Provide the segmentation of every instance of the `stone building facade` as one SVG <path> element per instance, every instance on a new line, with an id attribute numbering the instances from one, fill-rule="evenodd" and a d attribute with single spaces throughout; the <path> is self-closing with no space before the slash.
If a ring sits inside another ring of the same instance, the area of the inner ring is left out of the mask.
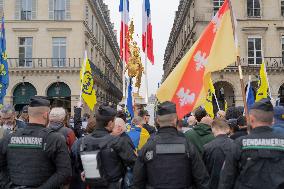
<path id="1" fill-rule="evenodd" d="M 247 83 L 250 74 L 252 78 L 254 89 L 256 91 L 260 65 L 263 61 L 266 62 L 272 98 L 281 100 L 281 103 L 284 103 L 284 61 L 284 0 L 275 0 L 271 1 L 263 0 L 231 0 L 234 13 L 237 19 L 237 33 L 240 49 L 240 54 L 245 83 Z M 163 79 L 165 79 L 175 67 L 181 59 L 201 34 L 204 29 L 225 0 L 181 0 L 175 18 L 170 36 L 164 56 L 164 66 L 163 64 L 164 74 Z M 222 109 L 224 106 L 225 99 L 229 106 L 242 106 L 243 104 L 237 66 L 233 62 L 232 65 L 221 71 L 213 73 L 212 77 L 216 91 L 217 98 Z"/>
<path id="2" fill-rule="evenodd" d="M 46 96 L 55 103 L 61 103 L 70 111 L 76 104 L 79 99 L 80 89 L 79 73 L 84 57 L 84 52 L 86 49 L 94 71 L 95 83 L 98 104 L 105 102 L 110 102 L 116 104 L 122 99 L 122 63 L 119 56 L 119 48 L 113 26 L 110 20 L 108 7 L 104 4 L 102 0 L 0 0 L 0 10 L 5 14 L 5 21 L 8 59 L 10 79 L 10 83 L 5 100 L 6 103 L 14 104 L 16 109 L 20 110 L 23 105 L 27 104 L 30 97 L 34 95 Z"/>

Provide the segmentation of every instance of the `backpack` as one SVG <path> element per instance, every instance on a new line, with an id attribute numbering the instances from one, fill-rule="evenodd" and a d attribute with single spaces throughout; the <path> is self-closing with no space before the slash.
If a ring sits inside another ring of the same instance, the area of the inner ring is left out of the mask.
<path id="1" fill-rule="evenodd" d="M 102 186 L 107 186 L 108 181 L 112 181 L 114 176 L 109 174 L 109 169 L 105 166 L 104 162 L 112 162 L 105 159 L 110 158 L 114 156 L 114 153 L 117 153 L 107 144 L 113 139 L 110 135 L 106 135 L 106 136 L 100 138 L 96 138 L 88 136 L 83 138 L 82 139 L 80 149 L 80 155 L 82 163 L 85 173 L 86 183 L 97 187 Z M 89 140 L 89 142 L 87 141 L 85 140 Z"/>

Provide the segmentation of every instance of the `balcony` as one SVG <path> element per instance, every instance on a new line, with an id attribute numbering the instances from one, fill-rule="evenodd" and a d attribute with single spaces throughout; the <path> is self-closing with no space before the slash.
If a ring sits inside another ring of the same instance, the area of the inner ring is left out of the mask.
<path id="1" fill-rule="evenodd" d="M 97 79 L 98 82 L 102 82 L 101 83 L 104 87 L 109 93 L 114 95 L 115 96 L 119 99 L 122 99 L 123 95 L 121 90 L 107 77 L 103 73 L 94 63 L 90 62 L 91 68 L 93 72 L 93 74 Z"/>
<path id="2" fill-rule="evenodd" d="M 284 61 L 283 57 L 264 57 L 264 63 L 265 61 L 267 71 L 282 72 L 284 71 Z M 248 64 L 247 62 L 247 58 L 241 58 L 241 64 L 244 72 L 248 72 L 259 71 L 261 64 Z M 227 72 L 238 71 L 238 67 L 237 63 L 233 63 L 235 64 L 232 64 L 223 70 L 223 71 Z"/>
<path id="3" fill-rule="evenodd" d="M 23 59 L 15 58 L 8 58 L 8 61 L 9 71 L 24 71 L 31 70 L 29 71 L 35 70 L 33 71 L 40 70 L 67 70 L 65 69 L 71 70 L 69 69 L 80 70 L 83 59 L 79 58 L 27 58 Z"/>
<path id="4" fill-rule="evenodd" d="M 72 71 L 80 73 L 79 72 L 84 59 L 80 58 L 29 58 L 25 59 L 13 58 L 8 58 L 9 73 L 10 72 L 17 72 L 15 73 L 24 72 L 53 72 L 55 73 L 63 71 L 64 72 L 68 71 L 72 72 Z M 93 72 L 94 77 L 96 78 L 96 82 L 102 86 L 104 88 L 111 94 L 119 99 L 121 99 L 123 95 L 122 96 L 122 91 L 93 63 L 90 61 L 91 68 Z"/>

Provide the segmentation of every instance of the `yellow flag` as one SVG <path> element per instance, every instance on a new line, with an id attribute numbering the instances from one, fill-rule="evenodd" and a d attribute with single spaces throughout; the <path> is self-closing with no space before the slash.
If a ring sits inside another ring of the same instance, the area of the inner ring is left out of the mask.
<path id="1" fill-rule="evenodd" d="M 81 88 L 81 94 L 83 99 L 91 110 L 93 110 L 96 103 L 97 103 L 96 96 L 96 92 L 94 88 L 94 79 L 89 61 L 86 55 L 85 54 L 85 59 L 80 72 Z"/>
<path id="2" fill-rule="evenodd" d="M 225 105 L 224 103 L 224 111 L 227 111 L 228 107 L 228 104 L 226 98 L 224 101 Z"/>
<path id="3" fill-rule="evenodd" d="M 259 83 L 259 88 L 257 92 L 256 98 L 256 102 L 260 101 L 261 99 L 266 98 L 268 97 L 268 93 L 269 87 L 267 75 L 265 64 L 264 62 L 263 62 L 260 69 L 260 77 L 259 81 L 258 85 Z"/>
<path id="4" fill-rule="evenodd" d="M 214 118 L 213 100 L 213 94 L 215 94 L 215 89 L 213 84 L 212 79 L 210 79 L 209 84 L 209 88 L 208 92 L 204 106 L 206 111 L 211 118 Z"/>
<path id="5" fill-rule="evenodd" d="M 141 129 L 140 138 L 138 146 L 138 150 L 140 150 L 147 142 L 150 137 L 150 135 L 148 131 L 146 129 L 142 128 Z"/>
<path id="6" fill-rule="evenodd" d="M 237 55 L 236 44 L 234 34 L 234 29 L 232 26 L 232 19 L 231 15 L 233 15 L 230 8 L 229 1 L 226 0 L 218 12 L 207 26 L 202 34 L 169 75 L 158 90 L 157 93 L 157 97 L 160 102 L 170 101 L 176 104 L 177 113 L 179 118 L 183 118 L 183 116 L 192 111 L 201 105 L 205 105 L 206 97 L 208 93 L 209 87 L 210 74 L 217 71 L 222 70 L 237 60 Z M 193 82 L 187 82 L 189 81 L 195 81 Z"/>

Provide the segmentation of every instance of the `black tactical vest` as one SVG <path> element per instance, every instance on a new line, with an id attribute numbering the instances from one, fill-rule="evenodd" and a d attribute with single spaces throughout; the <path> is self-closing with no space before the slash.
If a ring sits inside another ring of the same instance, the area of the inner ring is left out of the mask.
<path id="1" fill-rule="evenodd" d="M 49 179 L 52 174 L 56 171 L 55 167 L 50 160 L 47 155 L 45 151 L 46 141 L 47 136 L 51 131 L 45 128 L 41 129 L 33 130 L 24 129 L 20 129 L 15 133 L 11 135 L 9 140 L 7 152 L 7 156 L 9 175 L 12 183 L 16 185 L 23 186 L 35 187 L 39 186 Z"/>
<path id="2" fill-rule="evenodd" d="M 159 136 L 157 134 L 154 139 L 155 143 L 155 147 L 154 147 L 153 151 L 150 150 L 146 152 L 144 159 L 146 163 L 148 183 L 147 182 L 148 187 L 153 188 L 171 188 L 182 189 L 189 188 L 192 184 L 192 176 L 190 155 L 188 151 L 188 146 L 187 141 L 185 137 L 177 137 L 170 141 L 166 141 Z"/>
<path id="3" fill-rule="evenodd" d="M 82 139 L 82 143 L 80 149 L 81 152 L 86 152 L 99 151 L 97 158 L 97 162 L 99 171 L 102 179 L 98 180 L 86 179 L 86 181 L 89 185 L 102 186 L 106 186 L 110 183 L 117 182 L 122 178 L 124 174 L 123 165 L 121 160 L 116 151 L 112 147 L 113 141 L 117 139 L 110 135 L 107 135 L 103 137 L 97 138 L 94 137 L 90 135 L 89 135 Z"/>
<path id="4" fill-rule="evenodd" d="M 284 150 L 283 143 L 284 139 L 270 138 L 262 138 L 260 137 L 255 139 L 247 138 L 242 140 L 243 143 L 241 151 L 241 160 L 239 164 L 240 174 L 235 185 L 235 189 L 257 189 L 261 188 L 280 189 L 284 188 L 284 175 L 283 177 L 284 169 Z M 277 144 L 276 140 L 282 141 L 282 144 Z M 247 140 L 251 140 L 248 142 L 243 142 Z"/>

